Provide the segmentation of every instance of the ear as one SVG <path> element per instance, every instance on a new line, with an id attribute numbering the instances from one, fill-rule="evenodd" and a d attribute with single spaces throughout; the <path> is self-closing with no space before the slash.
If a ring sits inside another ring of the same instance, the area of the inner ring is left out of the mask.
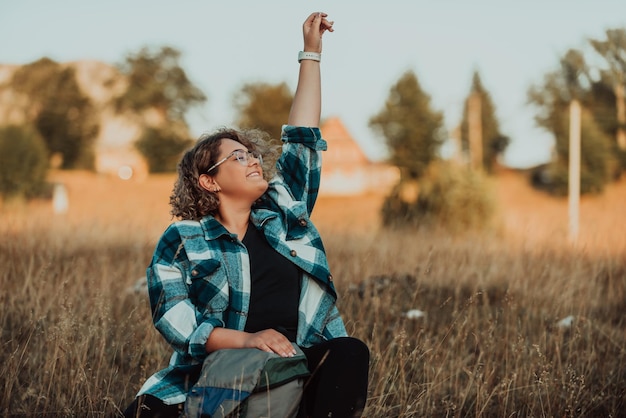
<path id="1" fill-rule="evenodd" d="M 206 174 L 201 174 L 198 181 L 200 186 L 201 187 L 206 190 L 210 192 L 216 193 L 220 190 L 219 186 L 215 180 L 215 178 Z"/>

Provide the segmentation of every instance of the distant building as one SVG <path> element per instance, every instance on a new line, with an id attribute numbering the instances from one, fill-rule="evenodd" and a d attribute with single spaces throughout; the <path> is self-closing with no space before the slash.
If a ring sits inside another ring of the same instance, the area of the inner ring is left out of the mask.
<path id="1" fill-rule="evenodd" d="M 127 81 L 113 65 L 97 61 L 76 61 L 60 65 L 74 68 L 78 84 L 83 92 L 91 101 L 99 116 L 99 132 L 95 142 L 95 169 L 98 173 L 114 175 L 124 179 L 145 177 L 148 173 L 148 168 L 145 160 L 134 145 L 147 126 L 161 126 L 164 122 L 162 116 L 154 110 L 149 110 L 139 114 L 127 112 L 121 114 L 115 111 L 114 100 L 127 86 Z M 323 154 L 323 161 L 321 195 L 355 195 L 376 192 L 386 192 L 400 178 L 397 168 L 385 164 L 370 161 L 338 117 L 331 117 L 324 121 L 321 128 L 324 137 L 328 143 L 328 151 Z M 12 76 L 21 66 L 0 64 L 0 124 L 24 124 L 36 118 L 30 98 L 11 87 Z"/>
<path id="2" fill-rule="evenodd" d="M 323 155 L 323 163 L 320 195 L 356 195 L 377 192 L 375 193 L 386 192 L 399 180 L 399 172 L 397 168 L 383 163 L 373 162 L 369 159 L 338 117 L 332 117 L 325 120 L 320 127 L 323 137 L 328 143 L 328 149 Z"/>

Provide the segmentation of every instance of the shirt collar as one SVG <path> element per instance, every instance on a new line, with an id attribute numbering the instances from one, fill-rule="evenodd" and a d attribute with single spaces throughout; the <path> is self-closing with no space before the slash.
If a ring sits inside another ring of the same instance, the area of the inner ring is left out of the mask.
<path id="1" fill-rule="evenodd" d="M 226 237 L 231 235 L 227 229 L 218 221 L 211 215 L 208 215 L 200 220 L 200 223 L 204 232 L 206 240 L 213 240 L 225 235 Z"/>

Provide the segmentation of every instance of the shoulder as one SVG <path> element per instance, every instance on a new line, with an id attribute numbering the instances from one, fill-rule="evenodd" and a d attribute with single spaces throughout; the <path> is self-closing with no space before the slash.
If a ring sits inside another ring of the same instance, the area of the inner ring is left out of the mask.
<path id="1" fill-rule="evenodd" d="M 160 253 L 164 256 L 169 253 L 172 253 L 170 257 L 175 258 L 175 254 L 181 250 L 181 247 L 186 247 L 188 242 L 190 242 L 199 237 L 203 238 L 204 236 L 200 223 L 196 221 L 178 221 L 169 225 L 160 237 L 156 251 Z"/>
<path id="2" fill-rule="evenodd" d="M 186 236 L 192 236 L 197 234 L 202 233 L 203 229 L 200 221 L 188 220 L 181 220 L 170 224 L 165 233 L 176 234 L 180 235 L 181 237 Z"/>
<path id="3" fill-rule="evenodd" d="M 188 221 L 177 221 L 172 223 L 166 228 L 161 237 L 160 241 L 172 242 L 185 240 L 202 233 L 202 228 L 200 222 L 196 221 Z"/>

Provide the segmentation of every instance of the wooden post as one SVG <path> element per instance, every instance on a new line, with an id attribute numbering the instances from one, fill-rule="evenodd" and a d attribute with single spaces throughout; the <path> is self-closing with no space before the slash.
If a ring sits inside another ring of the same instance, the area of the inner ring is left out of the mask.
<path id="1" fill-rule="evenodd" d="M 468 99 L 468 136 L 470 160 L 470 165 L 473 170 L 482 170 L 483 166 L 482 133 L 482 122 L 481 99 L 480 94 L 476 92 L 472 93 Z"/>
<path id="2" fill-rule="evenodd" d="M 569 237 L 571 242 L 576 242 L 579 234 L 579 219 L 580 187 L 581 133 L 581 110 L 580 103 L 576 100 L 572 100 L 570 104 L 569 149 L 569 191 L 568 195 L 569 213 Z"/>
<path id="3" fill-rule="evenodd" d="M 69 207 L 69 203 L 68 194 L 65 185 L 61 183 L 55 183 L 53 190 L 53 202 L 52 200 L 53 208 L 53 212 L 56 214 L 63 214 L 67 213 Z"/>

